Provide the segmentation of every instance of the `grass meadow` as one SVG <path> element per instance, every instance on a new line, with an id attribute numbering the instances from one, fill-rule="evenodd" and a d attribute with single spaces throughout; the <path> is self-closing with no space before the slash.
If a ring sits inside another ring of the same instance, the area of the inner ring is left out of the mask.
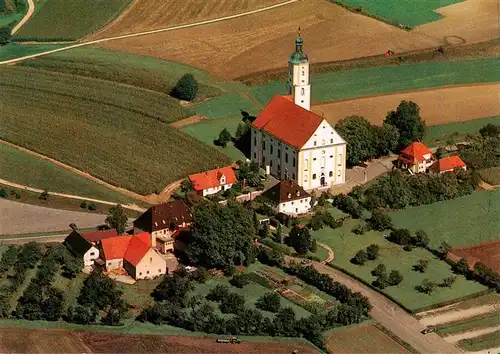
<path id="1" fill-rule="evenodd" d="M 144 194 L 160 190 L 173 181 L 183 178 L 188 174 L 227 163 L 228 157 L 179 130 L 171 127 L 167 124 L 190 115 L 177 101 L 162 93 L 96 79 L 19 67 L 1 68 L 0 93 L 2 97 L 2 128 L 0 138 L 51 157 L 89 173 L 112 184 Z"/>
<path id="2" fill-rule="evenodd" d="M 42 40 L 47 40 L 61 38 L 71 38 L 75 40 L 97 31 L 110 21 L 117 17 L 131 2 L 131 0 L 108 0 L 104 1 L 94 0 L 47 0 L 37 7 L 37 11 L 33 17 L 17 32 L 16 37 L 31 38 L 38 38 Z"/>
<path id="3" fill-rule="evenodd" d="M 436 332 L 442 336 L 452 335 L 453 334 L 492 327 L 500 326 L 500 312 L 487 313 L 487 314 L 450 323 L 436 326 Z"/>
<path id="4" fill-rule="evenodd" d="M 493 332 L 477 337 L 469 339 L 465 339 L 458 342 L 458 346 L 466 351 L 473 352 L 484 350 L 492 348 L 498 348 L 500 345 L 500 330 Z"/>
<path id="5" fill-rule="evenodd" d="M 444 241 L 455 247 L 463 247 L 498 239 L 500 234 L 500 190 L 476 192 L 468 196 L 446 201 L 416 207 L 412 207 L 389 213 L 396 228 L 406 228 L 413 232 L 421 228 L 430 236 L 430 247 L 437 248 Z"/>
<path id="6" fill-rule="evenodd" d="M 330 246 L 335 251 L 335 258 L 331 264 L 353 274 L 369 283 L 376 279 L 370 272 L 380 263 L 386 264 L 388 271 L 395 270 L 400 271 L 404 278 L 401 284 L 384 288 L 382 292 L 390 296 L 411 310 L 415 310 L 447 301 L 460 298 L 487 289 L 476 282 L 466 280 L 464 276 L 459 276 L 451 288 L 436 288 L 432 295 L 428 295 L 417 292 L 415 286 L 420 285 L 424 279 L 428 279 L 440 283 L 444 277 L 453 275 L 451 268 L 448 264 L 437 258 L 427 250 L 420 248 L 415 248 L 409 252 L 404 251 L 402 247 L 386 240 L 383 233 L 370 230 L 363 235 L 356 235 L 350 231 L 361 222 L 359 220 L 347 219 L 341 228 L 336 229 L 324 228 L 317 231 L 312 231 L 312 235 L 319 241 Z M 380 248 L 380 256 L 378 260 L 368 261 L 362 266 L 354 264 L 350 261 L 359 250 L 363 249 L 372 244 L 377 244 Z M 425 273 L 415 272 L 412 267 L 421 259 L 429 259 L 429 267 Z"/>
<path id="7" fill-rule="evenodd" d="M 355 9 L 361 8 L 363 12 L 365 12 L 391 23 L 400 24 L 411 27 L 415 27 L 429 22 L 436 21 L 442 18 L 440 14 L 433 11 L 439 8 L 463 1 L 464 0 L 420 0 L 416 1 L 412 0 L 328 0 L 331 2 L 344 4 Z"/>
<path id="8" fill-rule="evenodd" d="M 90 198 L 98 199 L 120 203 L 127 203 L 133 200 L 121 194 L 71 172 L 50 162 L 36 157 L 4 144 L 0 144 L 0 165 L 7 167 L 0 170 L 0 178 L 16 183 L 39 189 L 45 189 L 50 192 L 54 192 L 77 195 Z"/>
<path id="9" fill-rule="evenodd" d="M 47 51 L 60 48 L 67 46 L 66 44 L 28 44 L 10 43 L 4 46 L 0 46 L 0 61 L 13 59 L 24 56 L 36 54 Z"/>

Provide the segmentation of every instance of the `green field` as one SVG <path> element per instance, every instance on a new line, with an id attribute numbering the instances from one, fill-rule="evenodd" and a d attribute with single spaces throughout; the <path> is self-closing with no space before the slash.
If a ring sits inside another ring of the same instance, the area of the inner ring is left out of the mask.
<path id="1" fill-rule="evenodd" d="M 498 348 L 500 345 L 500 330 L 495 332 L 494 332 L 475 338 L 462 340 L 458 342 L 458 346 L 464 350 L 473 352 L 493 348 Z M 492 354 L 495 352 L 493 350 Z"/>
<path id="2" fill-rule="evenodd" d="M 362 235 L 356 235 L 351 232 L 352 228 L 359 224 L 359 220 L 347 219 L 341 228 L 335 229 L 325 228 L 311 233 L 317 240 L 330 246 L 335 251 L 335 259 L 330 264 L 345 270 L 370 283 L 376 279 L 370 272 L 380 263 L 385 264 L 388 270 L 397 270 L 401 272 L 404 278 L 401 284 L 385 288 L 382 292 L 392 297 L 410 310 L 415 310 L 475 293 L 487 289 L 476 282 L 466 280 L 463 276 L 458 276 L 456 281 L 451 288 L 438 288 L 430 295 L 420 293 L 415 290 L 415 286 L 420 285 L 425 278 L 438 283 L 444 278 L 453 274 L 449 265 L 435 257 L 431 252 L 421 248 L 416 248 L 409 252 L 404 251 L 402 247 L 384 239 L 384 234 L 374 231 L 369 231 Z M 380 246 L 380 256 L 378 260 L 366 262 L 364 266 L 355 265 L 349 261 L 360 249 L 364 249 L 371 244 L 376 244 Z M 416 272 L 412 268 L 419 260 L 424 258 L 429 260 L 429 267 L 425 273 Z"/>
<path id="3" fill-rule="evenodd" d="M 177 129 L 171 127 L 167 124 L 190 115 L 189 111 L 181 107 L 177 101 L 166 94 L 97 79 L 20 67 L 2 67 L 1 72 L 0 92 L 2 102 L 0 138 L 46 155 L 78 168 L 112 184 L 145 194 L 160 190 L 172 181 L 184 178 L 187 174 L 227 163 L 226 156 Z"/>
<path id="4" fill-rule="evenodd" d="M 492 327 L 500 326 L 500 312 L 487 313 L 488 314 L 455 322 L 437 326 L 436 330 L 440 335 L 445 336 L 453 334 Z"/>
<path id="5" fill-rule="evenodd" d="M 31 37 L 46 40 L 61 38 L 66 38 L 77 39 L 97 31 L 114 18 L 130 4 L 132 0 L 108 0 L 104 1 L 96 0 L 47 0 L 38 7 L 37 11 L 34 15 L 19 31 L 15 36 L 24 38 Z"/>
<path id="6" fill-rule="evenodd" d="M 430 236 L 430 247 L 437 248 L 443 240 L 455 247 L 462 247 L 476 244 L 482 242 L 498 239 L 500 234 L 500 190 L 492 191 L 476 192 L 471 195 L 455 199 L 422 206 L 408 208 L 390 213 L 395 227 L 408 229 L 412 231 L 422 229 Z"/>
<path id="7" fill-rule="evenodd" d="M 198 97 L 202 98 L 216 96 L 226 92 L 236 87 L 244 87 L 243 84 L 221 81 L 216 79 L 205 71 L 180 63 L 162 60 L 145 56 L 141 56 L 122 52 L 93 48 L 76 48 L 68 51 L 61 52 L 32 60 L 24 61 L 20 65 L 47 70 L 85 76 L 123 83 L 169 94 L 181 76 L 187 73 L 192 73 L 198 83 Z"/>
<path id="8" fill-rule="evenodd" d="M 13 59 L 24 56 L 36 54 L 47 51 L 68 46 L 64 44 L 26 44 L 10 43 L 4 46 L 0 46 L 0 61 Z"/>
<path id="9" fill-rule="evenodd" d="M 427 127 L 423 142 L 428 146 L 437 146 L 446 144 L 449 142 L 457 143 L 465 140 L 468 134 L 476 133 L 483 127 L 488 124 L 495 124 L 500 125 L 500 115 L 495 117 L 484 118 L 467 121 L 440 125 L 430 126 Z"/>
<path id="10" fill-rule="evenodd" d="M 463 1 L 465 0 L 328 0 L 331 2 L 344 4 L 355 9 L 360 8 L 365 12 L 375 16 L 393 24 L 402 24 L 406 26 L 413 27 L 441 19 L 443 16 L 433 11 L 439 8 Z"/>
<path id="11" fill-rule="evenodd" d="M 6 145 L 0 143 L 0 165 L 7 167 L 0 170 L 0 178 L 4 179 L 11 182 L 24 185 L 35 188 L 48 190 L 50 192 L 56 192 L 68 194 L 79 195 L 85 197 L 121 203 L 127 203 L 133 200 L 121 194 L 73 173 L 47 161 L 36 157 Z"/>

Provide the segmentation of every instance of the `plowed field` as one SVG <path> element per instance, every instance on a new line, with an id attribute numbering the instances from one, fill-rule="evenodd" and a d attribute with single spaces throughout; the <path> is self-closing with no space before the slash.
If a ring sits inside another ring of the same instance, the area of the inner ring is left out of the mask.
<path id="1" fill-rule="evenodd" d="M 498 96 L 500 89 L 500 84 L 491 84 L 489 85 L 482 85 L 455 87 L 410 92 L 335 102 L 321 105 L 313 106 L 312 110 L 316 113 L 323 115 L 330 122 L 334 124 L 345 117 L 352 115 L 360 115 L 365 117 L 374 124 L 382 124 L 387 112 L 396 108 L 402 100 L 411 100 L 420 106 L 420 112 L 427 125 L 435 125 L 472 120 L 487 117 L 500 115 L 500 108 Z"/>
<path id="2" fill-rule="evenodd" d="M 2 328 L 0 331 L 0 353 L 85 353 L 89 353 L 89 348 L 84 345 L 78 337 L 71 332 L 51 330 L 43 331 L 19 328 L 13 329 L 6 329 Z"/>
<path id="3" fill-rule="evenodd" d="M 480 262 L 484 264 L 496 272 L 500 272 L 500 240 L 495 241 L 483 243 L 469 247 L 456 249 L 452 250 L 450 257 L 457 261 L 462 258 L 466 258 L 468 262 L 469 266 L 473 267 L 476 262 Z"/>

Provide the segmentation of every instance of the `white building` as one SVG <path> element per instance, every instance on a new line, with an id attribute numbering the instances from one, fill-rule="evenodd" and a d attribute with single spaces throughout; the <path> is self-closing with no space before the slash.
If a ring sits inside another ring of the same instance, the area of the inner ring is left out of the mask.
<path id="1" fill-rule="evenodd" d="M 435 161 L 431 150 L 426 147 L 423 143 L 419 142 L 414 142 L 402 150 L 398 158 L 398 162 L 401 168 L 406 169 L 412 174 L 417 173 L 426 173 Z"/>
<path id="2" fill-rule="evenodd" d="M 234 183 L 238 181 L 231 166 L 228 166 L 223 168 L 208 171 L 188 176 L 189 179 L 195 191 L 199 194 L 203 196 L 209 195 L 217 193 L 221 191 L 225 191 L 231 188 Z"/>
<path id="3" fill-rule="evenodd" d="M 99 258 L 100 253 L 98 248 L 93 245 L 87 240 L 78 232 L 74 230 L 68 235 L 64 241 L 65 245 L 72 254 L 76 257 L 82 258 L 85 268 L 93 265 L 95 260 Z"/>
<path id="4" fill-rule="evenodd" d="M 265 192 L 261 195 L 268 200 L 269 200 L 276 212 L 291 215 L 303 214 L 309 212 L 311 208 L 311 196 L 293 180 L 285 180 L 280 182 Z"/>
<path id="5" fill-rule="evenodd" d="M 290 179 L 295 181 L 306 190 L 325 188 L 340 184 L 345 183 L 346 157 L 346 143 L 330 124 L 325 119 L 310 111 L 310 101 L 309 64 L 307 56 L 302 50 L 303 42 L 299 35 L 296 41 L 296 49 L 289 59 L 289 78 L 288 86 L 291 97 L 285 97 L 277 95 L 272 99 L 252 124 L 251 131 L 251 158 L 272 175 L 281 180 Z"/>

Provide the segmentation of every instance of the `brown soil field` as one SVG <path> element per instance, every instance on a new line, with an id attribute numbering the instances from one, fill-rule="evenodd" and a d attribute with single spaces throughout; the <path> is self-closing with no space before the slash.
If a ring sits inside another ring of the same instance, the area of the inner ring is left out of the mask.
<path id="1" fill-rule="evenodd" d="M 286 58 L 293 52 L 297 28 L 300 25 L 305 43 L 304 48 L 313 62 L 326 62 L 382 54 L 389 48 L 397 52 L 413 50 L 442 45 L 443 41 L 413 32 L 408 32 L 368 17 L 353 13 L 341 7 L 324 0 L 304 0 L 278 8 L 239 18 L 197 27 L 102 43 L 102 47 L 182 62 L 204 69 L 216 75 L 229 78 L 234 78 L 258 72 L 287 66 Z M 105 31 L 99 37 L 107 37 L 112 33 Z"/>
<path id="2" fill-rule="evenodd" d="M 290 354 L 293 350 L 297 350 L 301 353 L 318 353 L 318 351 L 304 344 L 290 341 L 258 342 L 247 342 L 243 341 L 239 344 L 217 344 L 214 337 L 194 337 L 172 336 L 165 337 L 140 335 L 112 335 L 103 333 L 77 332 L 76 335 L 95 353 L 188 353 L 192 354 L 197 353 L 282 353 Z"/>
<path id="3" fill-rule="evenodd" d="M 402 100 L 413 101 L 419 105 L 421 116 L 429 126 L 464 121 L 500 115 L 500 108 L 498 94 L 500 90 L 500 84 L 486 84 L 483 85 L 459 86 L 401 93 L 334 102 L 313 106 L 312 111 L 325 117 L 329 122 L 333 124 L 350 115 L 360 115 L 365 117 L 374 124 L 381 125 L 388 112 L 395 109 Z"/>
<path id="4" fill-rule="evenodd" d="M 207 119 L 207 117 L 198 115 L 194 115 L 196 116 L 189 117 L 175 122 L 170 124 L 170 126 L 174 127 L 179 129 L 188 125 L 194 124 Z"/>
<path id="5" fill-rule="evenodd" d="M 466 258 L 470 267 L 474 267 L 475 263 L 480 262 L 484 264 L 491 269 L 495 271 L 500 273 L 500 240 L 495 241 L 482 243 L 469 247 L 454 249 L 452 251 L 448 257 L 456 262 L 462 258 Z"/>
<path id="6" fill-rule="evenodd" d="M 185 24 L 205 20 L 236 14 L 249 11 L 284 2 L 284 0 L 214 0 L 209 1 L 203 0 L 135 0 L 133 4 L 118 18 L 113 23 L 91 38 L 102 38 L 135 32 L 138 32 L 157 29 L 175 25 Z"/>
<path id="7" fill-rule="evenodd" d="M 18 328 L 12 329 L 0 328 L 0 353 L 89 353 L 90 351 L 74 333 L 66 331 L 50 330 L 37 330 Z"/>
<path id="8" fill-rule="evenodd" d="M 331 353 L 370 353 L 374 354 L 397 353 L 412 353 L 402 346 L 374 325 L 368 325 L 366 326 L 358 327 L 340 331 L 336 331 L 332 333 L 326 338 L 327 346 Z"/>
<path id="9" fill-rule="evenodd" d="M 351 12 L 325 0 L 303 0 L 289 5 L 244 17 L 196 27 L 103 43 L 102 47 L 186 63 L 206 70 L 216 75 L 228 78 L 235 78 L 258 72 L 286 67 L 286 59 L 293 50 L 297 27 L 301 26 L 307 52 L 313 63 L 319 63 L 351 59 L 383 54 L 389 49 L 398 53 L 449 44 L 451 45 L 490 40 L 498 37 L 497 29 L 499 12 L 496 0 L 470 0 L 440 9 L 445 18 L 419 27 L 409 32 L 365 16 Z M 224 16 L 230 13 L 238 13 L 256 7 L 257 3 L 263 7 L 275 2 L 269 1 L 249 1 L 219 0 L 213 7 L 203 7 L 200 0 L 190 0 L 193 4 L 189 10 L 179 9 L 180 5 L 170 6 L 175 0 L 165 1 L 165 12 L 159 11 L 153 0 L 137 0 L 130 11 L 96 37 L 103 38 L 118 34 L 134 32 L 204 19 Z M 223 7 L 223 3 L 231 3 L 231 7 Z"/>

